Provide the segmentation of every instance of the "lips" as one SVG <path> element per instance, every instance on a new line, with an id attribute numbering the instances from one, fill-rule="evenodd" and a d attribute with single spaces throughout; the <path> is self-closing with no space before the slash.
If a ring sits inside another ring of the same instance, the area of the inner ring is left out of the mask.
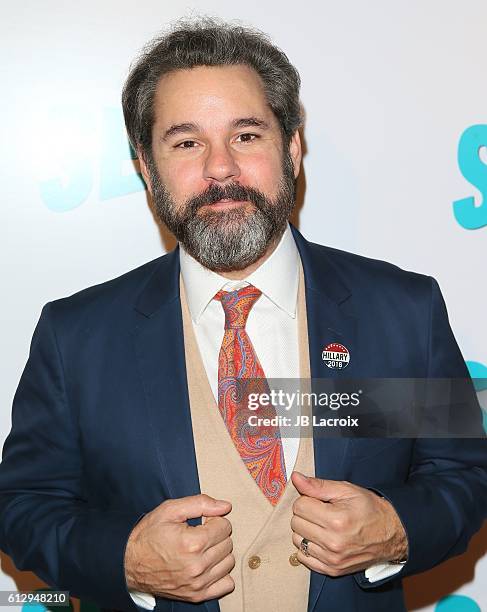
<path id="1" fill-rule="evenodd" d="M 206 204 L 203 206 L 209 206 L 219 208 L 231 208 L 239 206 L 246 203 L 246 201 L 242 200 L 235 200 L 228 198 L 226 198 L 210 204 Z"/>

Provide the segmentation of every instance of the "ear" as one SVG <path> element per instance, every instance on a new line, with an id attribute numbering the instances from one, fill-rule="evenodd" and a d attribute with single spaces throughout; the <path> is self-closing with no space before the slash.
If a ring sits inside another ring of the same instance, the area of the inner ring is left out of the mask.
<path id="1" fill-rule="evenodd" d="M 296 130 L 291 138 L 289 146 L 290 155 L 293 162 L 294 172 L 295 179 L 299 174 L 301 165 L 302 155 L 301 139 L 300 138 L 299 130 Z"/>
<path id="2" fill-rule="evenodd" d="M 140 167 L 140 170 L 149 192 L 152 197 L 152 187 L 150 179 L 150 175 L 148 171 L 147 164 L 144 157 L 143 151 L 139 148 L 137 148 L 137 155 Z"/>

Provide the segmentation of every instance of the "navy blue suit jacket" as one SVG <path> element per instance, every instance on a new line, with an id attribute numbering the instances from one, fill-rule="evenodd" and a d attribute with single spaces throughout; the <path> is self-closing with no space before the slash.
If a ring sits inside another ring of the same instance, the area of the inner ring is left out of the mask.
<path id="1" fill-rule="evenodd" d="M 0 548 L 11 557 L 19 569 L 32 570 L 49 584 L 110 609 L 137 611 L 125 584 L 123 561 L 128 534 L 142 515 L 166 500 L 200 493 L 189 407 L 179 291 L 179 256 L 178 249 L 118 278 L 45 305 L 32 340 L 30 355 L 14 400 L 12 429 L 5 443 L 0 472 Z M 312 377 L 334 376 L 321 359 L 322 346 L 334 341 L 345 343 L 352 357 L 346 373 L 350 377 L 465 377 L 469 375 L 450 328 L 439 288 L 432 278 L 400 270 L 394 266 L 308 242 L 292 227 L 304 268 Z M 374 489 L 392 502 L 406 529 L 409 542 L 409 559 L 400 576 L 421 572 L 466 549 L 470 537 L 481 526 L 487 507 L 487 465 L 484 439 L 417 439 L 315 438 L 314 445 L 316 477 L 345 480 Z M 370 584 L 362 573 L 333 579 L 312 571 L 308 611 L 381 611 L 404 610 L 401 582 L 398 577 Z M 217 600 L 194 605 L 157 598 L 157 610 L 180 612 L 197 607 L 208 612 L 219 612 Z"/>

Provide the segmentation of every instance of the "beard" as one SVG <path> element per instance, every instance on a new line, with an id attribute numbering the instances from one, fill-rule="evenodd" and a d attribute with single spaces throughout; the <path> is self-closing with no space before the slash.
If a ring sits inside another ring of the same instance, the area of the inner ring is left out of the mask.
<path id="1" fill-rule="evenodd" d="M 203 266 L 215 272 L 225 272 L 244 269 L 262 257 L 270 245 L 278 240 L 286 228 L 287 222 L 294 206 L 296 182 L 294 176 L 293 162 L 287 150 L 283 153 L 282 172 L 277 194 L 273 200 L 257 189 L 233 183 L 226 185 L 212 184 L 203 192 L 188 199 L 182 206 L 178 207 L 171 195 L 163 183 L 152 159 L 148 160 L 148 167 L 152 188 L 155 211 L 158 217 L 174 235 L 187 252 Z M 203 205 L 210 205 L 223 199 L 248 202 L 231 209 L 213 210 L 208 206 L 202 210 Z"/>

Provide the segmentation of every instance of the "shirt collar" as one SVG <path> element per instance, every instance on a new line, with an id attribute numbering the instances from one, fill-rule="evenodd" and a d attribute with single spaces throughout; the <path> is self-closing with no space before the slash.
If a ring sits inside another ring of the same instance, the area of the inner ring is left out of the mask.
<path id="1" fill-rule="evenodd" d="M 188 305 L 193 321 L 198 323 L 207 306 L 219 290 L 235 290 L 247 284 L 253 284 L 276 305 L 291 317 L 295 319 L 299 277 L 299 254 L 288 223 L 286 228 L 275 250 L 268 259 L 245 279 L 234 281 L 228 279 L 204 267 L 185 251 L 180 243 L 180 266 L 187 297 Z"/>

